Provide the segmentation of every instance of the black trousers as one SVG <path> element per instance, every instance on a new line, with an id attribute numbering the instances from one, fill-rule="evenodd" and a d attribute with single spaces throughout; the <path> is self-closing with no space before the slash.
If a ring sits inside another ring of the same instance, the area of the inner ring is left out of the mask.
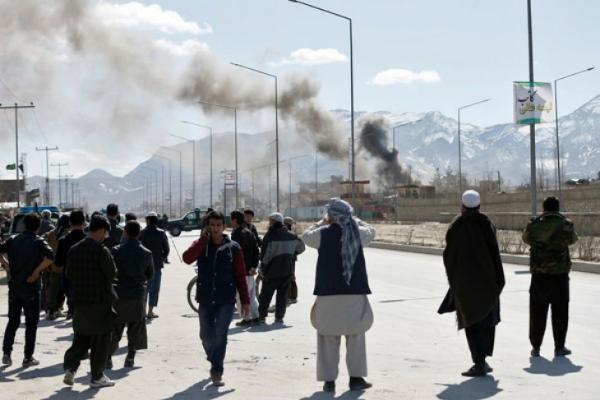
<path id="1" fill-rule="evenodd" d="M 297 300 L 298 296 L 298 288 L 297 286 L 295 274 L 293 275 L 292 275 L 289 288 L 289 292 L 288 296 L 290 300 Z"/>
<path id="2" fill-rule="evenodd" d="M 465 332 L 473 363 L 477 365 L 482 365 L 485 361 L 485 357 L 493 355 L 494 344 L 495 340 L 495 328 L 499 320 L 499 306 L 495 306 L 489 314 L 480 321 L 469 327 L 465 328 Z"/>
<path id="3" fill-rule="evenodd" d="M 555 347 L 555 349 L 560 349 L 564 347 L 568 328 L 569 298 L 569 278 L 568 274 L 532 274 L 530 290 L 530 325 L 529 336 L 532 347 L 537 348 L 541 347 L 545 331 L 548 311 L 550 305 L 553 312 L 551 316 Z"/>
<path id="4" fill-rule="evenodd" d="M 268 278 L 263 278 L 259 299 L 259 318 L 266 318 L 269 306 L 275 291 L 277 291 L 276 298 L 276 303 L 275 318 L 282 319 L 285 315 L 287 304 L 288 294 L 291 278 L 291 276 L 284 276 L 286 277 Z"/>
<path id="5" fill-rule="evenodd" d="M 110 332 L 104 334 L 91 336 L 74 333 L 72 346 L 65 352 L 63 368 L 65 371 L 69 370 L 75 372 L 78 368 L 82 359 L 89 349 L 90 351 L 90 360 L 92 380 L 97 380 L 101 378 L 106 365 L 107 360 L 110 354 L 111 337 Z"/>
<path id="6" fill-rule="evenodd" d="M 113 324 L 113 328 L 110 355 L 114 354 L 117 350 L 126 326 L 127 328 L 128 350 L 130 355 L 134 355 L 137 350 L 147 349 L 147 332 L 145 320 L 140 320 L 134 322 L 124 323 L 115 321 Z"/>
<path id="7" fill-rule="evenodd" d="M 24 352 L 25 358 L 29 358 L 33 355 L 35 348 L 36 337 L 40 311 L 40 292 L 36 291 L 31 293 L 24 293 L 9 289 L 8 323 L 5 330 L 3 345 L 3 354 L 11 354 L 12 351 L 16 333 L 20 325 L 22 311 L 24 312 L 26 328 L 25 333 L 25 345 Z"/>

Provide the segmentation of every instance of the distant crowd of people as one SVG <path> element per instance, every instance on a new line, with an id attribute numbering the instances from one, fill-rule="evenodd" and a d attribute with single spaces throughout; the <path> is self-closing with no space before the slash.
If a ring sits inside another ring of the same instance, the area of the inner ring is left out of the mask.
<path id="1" fill-rule="evenodd" d="M 338 371 L 341 337 L 345 337 L 350 390 L 365 390 L 373 385 L 364 379 L 367 375 L 366 333 L 373 324 L 374 316 L 367 296 L 371 294 L 363 248 L 376 236 L 373 227 L 355 216 L 352 205 L 338 198 L 332 198 L 327 205 L 325 216 L 299 236 L 294 233 L 294 220 L 277 212 L 270 214 L 268 231 L 262 238 L 253 222 L 254 212 L 250 209 L 231 211 L 231 236 L 225 233 L 225 215 L 210 209 L 203 218 L 203 228 L 199 237 L 182 254 L 183 262 L 197 266 L 196 300 L 199 304 L 200 338 L 207 359 L 211 364 L 210 375 L 213 385 L 222 387 L 228 331 L 237 305 L 241 320 L 235 325 L 248 327 L 265 324 L 272 299 L 275 295 L 274 324 L 283 324 L 288 304 L 298 301 L 295 268 L 298 255 L 308 246 L 318 251 L 313 293 L 316 297 L 310 316 L 310 322 L 317 332 L 317 380 L 324 382 L 323 391 L 334 392 Z M 128 348 L 124 368 L 133 368 L 137 351 L 148 348 L 147 320 L 156 318 L 163 269 L 170 252 L 165 220 L 152 212 L 145 215 L 146 226 L 142 228 L 135 215 L 127 214 L 124 229 L 119 224 L 119 210 L 117 204 L 108 204 L 105 215 L 95 211 L 88 219 L 80 209 L 61 216 L 55 227 L 47 212 L 23 216 L 25 231 L 0 243 L 0 261 L 9 271 L 9 302 L 8 323 L 4 335 L 2 365 L 11 365 L 14 339 L 23 312 L 25 317 L 24 367 L 38 365 L 34 352 L 40 311 L 44 309 L 48 320 L 64 317 L 73 320 L 73 342 L 64 355 L 64 383 L 72 386 L 81 361 L 89 357 L 91 368 L 91 387 L 103 387 L 115 385 L 103 372 L 113 366 L 112 358 L 126 329 Z M 448 227 L 443 260 L 450 288 L 439 308 L 438 313 L 456 312 L 458 329 L 464 329 L 474 365 L 462 374 L 471 377 L 483 376 L 493 371 L 485 359 L 493 354 L 496 325 L 500 322 L 500 295 L 506 283 L 494 225 L 480 210 L 480 195 L 470 189 L 462 195 L 462 211 Z M 544 212 L 527 225 L 522 239 L 531 246 L 530 328 L 531 356 L 539 357 L 549 307 L 551 306 L 556 357 L 571 354 L 565 346 L 568 321 L 570 255 L 569 248 L 577 239 L 572 222 L 560 214 L 559 199 L 550 196 L 543 202 Z"/>

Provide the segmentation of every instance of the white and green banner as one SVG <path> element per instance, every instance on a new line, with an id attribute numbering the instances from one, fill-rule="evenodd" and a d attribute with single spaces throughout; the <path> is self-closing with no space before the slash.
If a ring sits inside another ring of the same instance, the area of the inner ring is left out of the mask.
<path id="1" fill-rule="evenodd" d="M 550 83 L 542 82 L 517 81 L 513 82 L 514 102 L 514 122 L 517 124 L 533 124 L 554 122 L 554 108 L 552 87 Z"/>

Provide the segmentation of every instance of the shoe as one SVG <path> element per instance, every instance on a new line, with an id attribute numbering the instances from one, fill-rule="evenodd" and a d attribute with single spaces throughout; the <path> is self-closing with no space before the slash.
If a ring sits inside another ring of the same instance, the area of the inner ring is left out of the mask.
<path id="1" fill-rule="evenodd" d="M 150 312 L 147 316 L 148 319 L 154 319 L 159 317 L 159 315 L 154 313 L 153 311 L 151 314 Z"/>
<path id="2" fill-rule="evenodd" d="M 350 377 L 349 385 L 349 389 L 352 391 L 358 391 L 367 389 L 372 387 L 372 384 L 366 381 L 361 377 Z"/>
<path id="3" fill-rule="evenodd" d="M 132 354 L 128 354 L 125 360 L 124 365 L 125 368 L 133 368 L 134 366 L 134 360 L 135 354 L 131 355 Z"/>
<path id="4" fill-rule="evenodd" d="M 53 321 L 57 318 L 55 314 L 57 313 L 52 312 L 48 310 L 47 312 L 46 310 L 46 316 L 45 314 L 46 320 Z"/>
<path id="5" fill-rule="evenodd" d="M 244 327 L 252 325 L 252 321 L 254 320 L 240 320 L 242 321 L 238 321 L 235 325 L 240 327 Z"/>
<path id="6" fill-rule="evenodd" d="M 257 325 L 265 325 L 266 323 L 266 318 L 258 318 Z"/>
<path id="7" fill-rule="evenodd" d="M 73 313 L 71 312 L 67 312 L 65 319 L 67 320 L 71 320 L 73 317 Z"/>
<path id="8" fill-rule="evenodd" d="M 487 374 L 486 370 L 485 365 L 473 365 L 470 369 L 466 371 L 461 373 L 462 376 L 469 377 L 479 377 L 484 376 Z"/>
<path id="9" fill-rule="evenodd" d="M 222 379 L 222 373 L 211 372 L 211 377 L 212 385 L 216 387 L 221 387 L 225 385 L 225 384 Z"/>
<path id="10" fill-rule="evenodd" d="M 561 357 L 566 356 L 572 354 L 572 351 L 565 347 L 559 349 L 555 349 L 555 353 L 554 351 L 555 357 Z"/>
<path id="11" fill-rule="evenodd" d="M 10 354 L 4 354 L 2 359 L 2 363 L 4 366 L 8 366 L 12 365 L 12 360 Z"/>
<path id="12" fill-rule="evenodd" d="M 60 318 L 65 316 L 65 314 L 59 310 L 60 311 L 57 311 L 53 313 L 53 316 L 56 320 L 56 318 Z"/>
<path id="13" fill-rule="evenodd" d="M 335 393 L 335 381 L 326 381 L 323 385 L 323 392 Z"/>
<path id="14" fill-rule="evenodd" d="M 22 366 L 25 368 L 33 366 L 36 366 L 40 364 L 40 362 L 36 359 L 32 357 L 28 357 L 30 358 L 24 358 L 23 363 L 22 361 Z"/>
<path id="15" fill-rule="evenodd" d="M 532 349 L 530 353 L 532 357 L 539 357 L 540 355 L 540 348 L 535 347 L 533 348 Z"/>
<path id="16" fill-rule="evenodd" d="M 288 302 L 290 304 L 295 304 L 299 301 L 296 299 L 289 299 Z"/>
<path id="17" fill-rule="evenodd" d="M 66 370 L 65 373 L 63 380 L 63 383 L 69 386 L 73 386 L 74 382 L 75 372 L 68 370 Z"/>
<path id="18" fill-rule="evenodd" d="M 490 373 L 493 372 L 493 368 L 486 362 L 485 363 L 484 368 L 486 372 L 486 373 Z"/>
<path id="19" fill-rule="evenodd" d="M 105 369 L 112 370 L 113 368 L 113 364 L 112 359 L 113 358 L 109 357 L 106 362 Z"/>
<path id="20" fill-rule="evenodd" d="M 284 322 L 283 318 L 276 318 L 275 321 L 276 324 L 284 324 Z"/>
<path id="21" fill-rule="evenodd" d="M 259 318 L 255 318 L 251 320 L 251 324 L 254 325 L 258 325 L 260 324 L 260 320 Z"/>
<path id="22" fill-rule="evenodd" d="M 89 385 L 93 388 L 96 388 L 111 387 L 115 385 L 115 382 L 112 381 L 104 375 L 99 379 L 95 380 L 92 380 L 91 384 Z"/>

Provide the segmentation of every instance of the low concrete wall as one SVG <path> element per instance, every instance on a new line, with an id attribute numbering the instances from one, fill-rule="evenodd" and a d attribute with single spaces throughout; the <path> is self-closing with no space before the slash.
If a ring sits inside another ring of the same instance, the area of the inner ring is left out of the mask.
<path id="1" fill-rule="evenodd" d="M 419 246 L 397 244 L 373 241 L 367 247 L 397 251 L 434 255 L 440 256 L 444 253 L 442 248 Z M 600 274 L 600 263 L 595 263 L 580 261 L 573 261 L 572 266 L 572 270 L 575 271 Z M 502 254 L 502 261 L 511 264 L 524 265 L 529 266 L 529 256 L 523 256 L 506 254 Z"/>

